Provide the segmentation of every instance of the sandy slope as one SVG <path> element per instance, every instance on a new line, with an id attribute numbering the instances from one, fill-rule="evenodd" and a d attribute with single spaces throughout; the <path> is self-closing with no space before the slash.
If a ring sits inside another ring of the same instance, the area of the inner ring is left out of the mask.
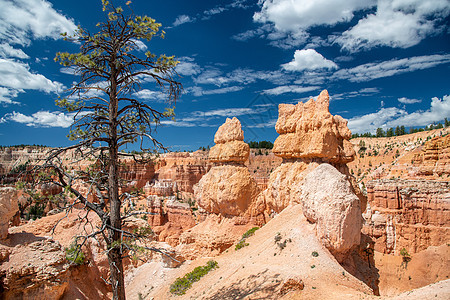
<path id="1" fill-rule="evenodd" d="M 344 296 L 358 297 L 366 294 L 371 295 L 372 291 L 364 284 L 345 271 L 321 244 L 313 232 L 313 225 L 309 224 L 303 216 L 300 206 L 296 205 L 286 209 L 262 228 L 256 231 L 255 235 L 247 239 L 249 245 L 237 251 L 232 247 L 224 254 L 213 259 L 219 263 L 219 268 L 211 272 L 196 283 L 192 287 L 183 297 L 173 296 L 169 293 L 169 287 L 176 277 L 180 277 L 197 266 L 206 264 L 207 258 L 187 263 L 178 269 L 163 269 L 160 264 L 156 263 L 145 264 L 135 271 L 135 276 L 128 277 L 127 296 L 131 299 L 138 299 L 138 292 L 147 299 L 223 299 L 277 299 L 284 298 L 289 299 L 296 294 L 291 292 L 282 297 L 279 292 L 284 282 L 289 278 L 294 277 L 302 279 L 305 285 L 304 289 L 298 293 L 304 299 L 316 299 L 320 298 L 335 299 L 340 299 Z M 286 241 L 286 247 L 282 250 L 275 242 L 275 236 L 279 233 L 282 238 L 280 242 Z M 312 251 L 317 251 L 318 257 L 312 257 Z"/>

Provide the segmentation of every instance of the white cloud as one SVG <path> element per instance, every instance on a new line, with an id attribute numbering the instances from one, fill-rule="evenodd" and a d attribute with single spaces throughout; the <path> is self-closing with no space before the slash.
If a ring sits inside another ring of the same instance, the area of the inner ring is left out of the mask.
<path id="1" fill-rule="evenodd" d="M 167 100 L 168 100 L 167 94 L 165 94 L 160 91 L 153 91 L 146 89 L 144 89 L 140 91 L 133 94 L 133 96 L 137 97 L 141 99 L 149 100 L 153 100 L 159 102 L 163 102 Z"/>
<path id="2" fill-rule="evenodd" d="M 149 48 L 145 45 L 145 43 L 141 41 L 136 39 L 132 39 L 132 40 L 136 45 L 138 50 L 141 51 L 145 51 Z"/>
<path id="3" fill-rule="evenodd" d="M 217 68 L 213 67 L 208 67 L 196 78 L 194 78 L 194 82 L 198 84 L 212 84 L 217 86 L 221 86 L 226 85 L 232 83 L 237 83 L 245 85 L 256 82 L 258 80 L 262 80 L 270 82 L 276 84 L 285 84 L 290 81 L 293 77 L 284 73 L 280 71 L 257 71 L 250 69 L 237 69 L 225 74 Z"/>
<path id="4" fill-rule="evenodd" d="M 442 100 L 436 97 L 433 97 L 429 109 L 424 111 L 417 111 L 409 114 L 406 110 L 394 107 L 382 108 L 379 111 L 350 119 L 348 123 L 349 128 L 354 132 L 373 132 L 378 128 L 387 128 L 399 126 L 404 126 L 408 127 L 415 126 L 425 126 L 433 123 L 442 121 L 450 115 L 450 95 L 445 95 Z"/>
<path id="5" fill-rule="evenodd" d="M 267 111 L 267 107 L 261 107 L 257 108 L 253 107 L 248 107 L 244 108 L 232 108 L 218 109 L 207 111 L 196 111 L 192 113 L 193 116 L 200 117 L 210 117 L 214 116 L 227 117 L 235 116 L 236 117 L 244 115 L 247 115 L 258 114 L 262 112 Z"/>
<path id="6" fill-rule="evenodd" d="M 217 7 L 204 11 L 204 13 L 206 16 L 210 16 L 214 15 L 219 14 L 227 10 L 227 8 L 223 7 Z"/>
<path id="7" fill-rule="evenodd" d="M 376 2 L 372 0 L 284 0 L 263 0 L 258 3 L 262 4 L 261 11 L 255 13 L 253 17 L 254 21 L 262 23 L 273 23 L 278 31 L 295 31 L 301 29 L 307 29 L 316 25 L 334 25 L 340 22 L 350 21 L 353 17 L 355 11 L 373 6 Z"/>
<path id="8" fill-rule="evenodd" d="M 379 78 L 388 77 L 400 74 L 434 67 L 441 64 L 445 64 L 450 62 L 450 54 L 446 54 L 442 55 L 436 55 L 418 56 L 401 59 L 394 59 L 377 63 L 368 63 L 349 69 L 343 69 L 339 70 L 333 74 L 332 79 L 346 79 L 353 82 L 361 82 L 368 81 Z"/>
<path id="9" fill-rule="evenodd" d="M 6 115 L 0 120 L 3 122 L 11 121 L 24 124 L 31 127 L 61 127 L 66 128 L 70 126 L 73 122 L 74 114 L 65 114 L 61 112 L 57 112 L 41 111 L 35 113 L 30 116 L 25 115 L 21 113 L 15 111 Z"/>
<path id="10" fill-rule="evenodd" d="M 67 18 L 54 10 L 51 3 L 41 0 L 14 0 L 16 1 L 0 0 L 0 39 L 5 40 L 10 44 L 30 45 L 31 37 L 35 39 L 40 39 L 49 38 L 56 39 L 60 38 L 60 33 L 67 32 L 72 33 L 76 30 L 76 26 L 72 20 Z"/>
<path id="11" fill-rule="evenodd" d="M 304 50 L 296 50 L 294 56 L 294 60 L 281 66 L 286 70 L 291 71 L 315 70 L 320 69 L 337 69 L 338 67 L 334 62 L 325 58 L 319 53 L 313 49 L 308 49 Z"/>
<path id="12" fill-rule="evenodd" d="M 244 89 L 244 87 L 240 86 L 233 86 L 216 89 L 206 90 L 200 87 L 196 86 L 186 89 L 186 91 L 191 93 L 195 96 L 198 97 L 205 95 L 219 94 L 223 94 L 231 92 L 235 92 Z"/>
<path id="13" fill-rule="evenodd" d="M 186 121 L 180 120 L 162 120 L 160 123 L 160 124 L 169 126 L 180 127 L 195 127 L 199 126 L 198 124 Z"/>
<path id="14" fill-rule="evenodd" d="M 174 22 L 173 25 L 175 27 L 185 23 L 195 22 L 195 18 L 193 18 L 187 15 L 179 15 Z"/>
<path id="15" fill-rule="evenodd" d="M 246 41 L 252 38 L 257 37 L 265 37 L 266 33 L 274 30 L 270 24 L 266 24 L 256 29 L 248 30 L 244 32 L 232 36 L 232 39 L 239 41 Z"/>
<path id="16" fill-rule="evenodd" d="M 407 48 L 416 45 L 426 37 L 439 31 L 436 25 L 441 17 L 447 17 L 450 13 L 450 6 L 448 0 L 430 0 L 426 1 L 420 0 L 379 0 L 376 13 L 371 14 L 360 20 L 357 25 L 343 33 L 342 36 L 336 38 L 335 42 L 339 43 L 343 48 L 352 51 L 357 51 L 361 49 L 366 49 L 381 45 L 390 47 Z"/>
<path id="17" fill-rule="evenodd" d="M 358 91 L 354 91 L 337 94 L 334 94 L 330 95 L 330 100 L 341 100 L 351 98 L 359 97 L 372 96 L 381 92 L 378 88 L 363 88 Z"/>
<path id="18" fill-rule="evenodd" d="M 0 103 L 4 105 L 7 104 L 18 104 L 20 103 L 12 100 L 12 99 L 17 97 L 19 93 L 19 92 L 23 92 L 23 90 L 7 89 L 9 88 L 0 87 Z"/>
<path id="19" fill-rule="evenodd" d="M 71 67 L 66 67 L 60 68 L 60 72 L 64 74 L 71 75 L 77 75 L 77 67 L 73 66 L 69 66 Z"/>
<path id="20" fill-rule="evenodd" d="M 9 45 L 10 44 L 3 43 L 1 44 L 0 45 L 0 57 L 6 58 L 17 57 L 15 58 L 27 59 L 30 57 L 26 54 L 20 49 L 16 49 Z"/>
<path id="21" fill-rule="evenodd" d="M 183 57 L 181 58 L 180 59 L 180 63 L 175 67 L 176 72 L 180 74 L 180 75 L 189 76 L 200 74 L 201 68 L 197 63 L 195 63 L 193 59 L 188 57 Z"/>
<path id="22" fill-rule="evenodd" d="M 409 99 L 405 97 L 400 97 L 402 98 L 398 98 L 398 101 L 401 103 L 406 104 L 410 104 L 419 103 L 422 101 L 418 99 Z"/>
<path id="23" fill-rule="evenodd" d="M 34 74 L 30 72 L 30 68 L 28 64 L 23 63 L 8 59 L 0 59 L 0 76 L 1 80 L 0 85 L 4 87 L 16 89 L 25 89 L 38 90 L 46 92 L 46 93 L 53 92 L 59 93 L 65 88 L 61 83 L 47 79 L 46 77 L 40 74 Z"/>
<path id="24" fill-rule="evenodd" d="M 263 91 L 264 94 L 273 95 L 278 95 L 288 93 L 303 93 L 312 91 L 316 90 L 320 88 L 319 86 L 304 86 L 290 85 L 287 85 L 283 86 L 279 86 L 275 88 L 269 89 Z"/>

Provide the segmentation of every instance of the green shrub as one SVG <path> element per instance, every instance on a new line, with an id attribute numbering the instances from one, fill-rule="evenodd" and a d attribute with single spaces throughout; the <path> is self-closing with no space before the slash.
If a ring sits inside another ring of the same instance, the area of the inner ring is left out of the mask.
<path id="1" fill-rule="evenodd" d="M 193 283 L 199 281 L 202 276 L 206 275 L 210 271 L 218 267 L 218 262 L 211 260 L 207 262 L 206 266 L 200 266 L 195 268 L 192 272 L 188 273 L 182 278 L 177 278 L 174 283 L 170 287 L 170 293 L 177 295 L 184 295 L 188 289 L 192 286 Z"/>
<path id="2" fill-rule="evenodd" d="M 312 254 L 313 257 L 318 257 L 319 255 L 317 251 L 313 251 Z"/>
<path id="3" fill-rule="evenodd" d="M 249 245 L 249 243 L 247 243 L 246 244 L 245 239 L 251 236 L 255 233 L 255 231 L 259 229 L 259 227 L 253 227 L 243 234 L 241 240 L 236 244 L 235 249 L 236 250 L 238 250 L 244 247 Z"/>
<path id="4" fill-rule="evenodd" d="M 245 239 L 240 240 L 237 244 L 236 243 L 235 250 L 238 250 L 244 247 L 249 245 L 249 243 L 247 243 L 246 244 Z"/>
<path id="5" fill-rule="evenodd" d="M 255 231 L 259 229 L 259 227 L 254 227 L 250 229 L 247 232 L 242 235 L 242 239 L 248 238 L 248 237 L 252 236 L 255 232 Z"/>
<path id="6" fill-rule="evenodd" d="M 402 248 L 400 251 L 400 255 L 403 257 L 410 257 L 410 255 L 405 248 Z"/>
<path id="7" fill-rule="evenodd" d="M 67 248 L 65 248 L 66 255 L 66 259 L 71 263 L 78 265 L 80 265 L 84 263 L 85 261 L 85 256 L 83 252 L 82 252 L 80 247 L 75 241 Z"/>

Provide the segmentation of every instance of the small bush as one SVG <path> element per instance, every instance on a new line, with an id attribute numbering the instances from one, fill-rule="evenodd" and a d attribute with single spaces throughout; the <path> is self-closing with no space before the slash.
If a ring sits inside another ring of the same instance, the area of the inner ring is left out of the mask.
<path id="1" fill-rule="evenodd" d="M 403 257 L 410 257 L 410 255 L 405 248 L 402 248 L 400 251 L 400 255 Z"/>
<path id="2" fill-rule="evenodd" d="M 282 238 L 280 233 L 278 232 L 274 238 L 275 242 L 275 243 L 279 242 Z"/>
<path id="3" fill-rule="evenodd" d="M 313 257 L 318 257 L 319 255 L 317 251 L 313 251 L 312 254 Z"/>
<path id="4" fill-rule="evenodd" d="M 237 244 L 236 243 L 235 250 L 238 250 L 244 247 L 249 245 L 249 243 L 245 243 L 245 239 L 242 239 L 244 240 L 240 240 Z"/>
<path id="5" fill-rule="evenodd" d="M 210 271 L 218 267 L 218 262 L 211 260 L 207 262 L 206 266 L 200 266 L 195 268 L 192 272 L 188 273 L 182 278 L 177 278 L 174 283 L 170 287 L 170 293 L 177 295 L 184 295 L 188 289 L 192 286 L 193 283 L 199 281 L 202 276 L 206 275 Z"/>
<path id="6" fill-rule="evenodd" d="M 259 227 L 253 227 L 243 234 L 241 240 L 236 244 L 235 249 L 236 250 L 238 250 L 244 247 L 249 245 L 249 243 L 247 243 L 246 244 L 245 239 L 251 236 L 255 233 L 255 231 L 259 229 Z"/>
<path id="7" fill-rule="evenodd" d="M 85 256 L 83 252 L 81 250 L 79 245 L 74 241 L 68 248 L 65 248 L 66 255 L 66 259 L 71 263 L 73 264 L 80 265 L 84 263 L 85 261 Z"/>
<path id="8" fill-rule="evenodd" d="M 242 235 L 242 239 L 248 238 L 248 237 L 252 236 L 255 232 L 255 231 L 259 229 L 259 227 L 254 227 L 250 229 L 247 232 Z"/>

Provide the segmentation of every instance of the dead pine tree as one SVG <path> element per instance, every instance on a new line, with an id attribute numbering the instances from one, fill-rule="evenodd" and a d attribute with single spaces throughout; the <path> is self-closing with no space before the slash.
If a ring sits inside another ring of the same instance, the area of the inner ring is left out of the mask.
<path id="1" fill-rule="evenodd" d="M 66 194 L 70 194 L 72 199 L 67 208 L 83 206 L 86 210 L 86 222 L 89 211 L 97 213 L 102 224 L 86 235 L 77 246 L 80 250 L 87 238 L 96 237 L 103 238 L 110 268 L 110 278 L 114 299 L 125 299 L 124 273 L 122 260 L 125 254 L 136 249 L 131 246 L 129 240 L 138 237 L 140 233 L 132 233 L 121 229 L 125 218 L 140 212 L 123 213 L 122 205 L 130 194 L 120 192 L 123 181 L 119 178 L 120 156 L 132 156 L 137 161 L 142 161 L 143 157 L 121 152 L 127 144 L 139 145 L 141 152 L 159 151 L 165 147 L 152 136 L 161 119 L 174 116 L 173 108 L 182 88 L 181 84 L 174 79 L 177 75 L 175 68 L 178 62 L 171 56 L 162 55 L 158 56 L 149 51 L 142 53 L 143 42 L 148 42 L 155 37 L 164 37 L 164 31 L 160 30 L 161 25 L 148 16 L 137 16 L 129 7 L 131 0 L 126 3 L 127 14 L 121 7 L 117 7 L 108 1 L 102 0 L 105 21 L 97 24 L 98 32 L 94 34 L 80 27 L 73 35 L 63 34 L 64 39 L 80 45 L 80 51 L 76 53 L 58 52 L 54 60 L 65 66 L 72 69 L 79 79 L 69 90 L 66 97 L 57 99 L 57 104 L 74 117 L 69 136 L 70 140 L 77 141 L 75 145 L 64 148 L 54 149 L 40 166 L 40 182 L 51 182 L 60 186 Z M 164 109 L 155 109 L 144 103 L 136 100 L 135 93 L 142 89 L 141 84 L 151 82 L 165 95 L 169 105 Z M 69 170 L 67 164 L 62 157 L 68 157 L 69 153 L 84 161 L 91 161 L 92 165 L 84 170 Z M 76 188 L 81 183 L 85 187 L 83 192 Z"/>

